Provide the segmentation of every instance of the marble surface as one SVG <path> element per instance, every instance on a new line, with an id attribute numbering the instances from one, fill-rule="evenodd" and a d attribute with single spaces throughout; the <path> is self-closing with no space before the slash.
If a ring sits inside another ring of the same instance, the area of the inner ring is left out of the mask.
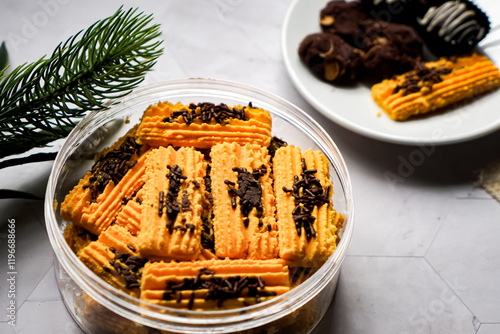
<path id="1" fill-rule="evenodd" d="M 421 148 L 383 143 L 359 136 L 332 123 L 312 108 L 295 90 L 284 68 L 280 47 L 281 25 L 291 1 L 242 0 L 172 1 L 145 1 L 139 7 L 147 13 L 154 13 L 155 21 L 162 24 L 165 52 L 147 78 L 146 83 L 178 78 L 201 77 L 235 80 L 265 89 L 296 104 L 318 121 L 332 137 L 343 154 L 351 174 L 355 196 L 356 214 L 354 237 L 341 271 L 337 292 L 324 319 L 313 333 L 474 333 L 483 334 L 500 333 L 500 205 L 478 186 L 476 180 L 477 170 L 500 155 L 500 131 L 467 143 L 448 146 Z M 6 316 L 0 316 L 0 333 L 81 333 L 61 301 L 54 275 L 52 251 L 45 231 L 42 202 L 20 200 L 0 200 L 0 282 L 0 307 L 6 314 L 7 300 L 7 219 L 16 219 L 17 263 L 17 326 L 8 326 Z M 97 20 L 113 13 L 119 6 L 116 2 L 59 0 L 23 1 L 0 0 L 0 40 L 6 40 L 12 66 L 32 61 L 52 51 L 57 44 Z M 0 187 L 29 191 L 43 197 L 51 163 L 45 162 L 0 170 Z M 402 162 L 419 150 L 426 150 L 425 160 L 395 185 L 386 180 L 387 173 L 400 173 Z M 490 13 L 500 14 L 499 1 L 478 1 Z M 487 39 L 489 51 L 500 52 L 500 39 Z M 492 20 L 498 37 L 498 21 L 495 16 Z M 137 5 L 132 1 L 124 1 L 125 7 Z"/>

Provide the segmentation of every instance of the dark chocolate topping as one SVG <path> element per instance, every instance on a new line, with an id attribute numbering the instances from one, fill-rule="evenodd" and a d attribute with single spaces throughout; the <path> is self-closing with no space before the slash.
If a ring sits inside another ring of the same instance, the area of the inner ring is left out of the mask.
<path id="1" fill-rule="evenodd" d="M 217 105 L 207 102 L 197 104 L 191 103 L 187 109 L 178 110 L 171 113 L 170 117 L 165 117 L 162 122 L 171 123 L 178 122 L 178 117 L 181 116 L 185 123 L 189 125 L 194 122 L 195 119 L 199 119 L 203 123 L 209 123 L 213 120 L 217 123 L 222 124 L 226 124 L 228 120 L 233 119 L 247 120 L 244 107 L 240 109 L 236 108 L 231 108 L 223 103 Z"/>
<path id="2" fill-rule="evenodd" d="M 284 147 L 288 145 L 287 142 L 286 142 L 279 138 L 275 136 L 274 135 L 271 139 L 270 145 L 268 147 L 268 152 L 271 158 L 270 157 L 271 163 L 273 159 L 276 151 L 277 150 L 281 147 Z"/>
<path id="3" fill-rule="evenodd" d="M 163 190 L 159 192 L 159 216 L 162 217 L 163 209 L 166 208 L 167 218 L 167 222 L 166 226 L 171 234 L 174 228 L 174 223 L 179 213 L 186 211 L 191 211 L 190 202 L 187 191 L 183 191 L 183 196 L 181 202 L 177 201 L 177 198 L 182 184 L 187 177 L 182 174 L 182 169 L 177 165 L 171 166 L 167 164 L 167 168 L 171 171 L 166 176 L 169 180 L 169 188 L 165 197 Z"/>
<path id="4" fill-rule="evenodd" d="M 414 70 L 409 73 L 405 75 L 405 82 L 401 85 L 397 85 L 393 91 L 393 95 L 403 90 L 403 96 L 421 91 L 423 89 L 428 92 L 428 91 L 432 90 L 433 85 L 442 81 L 442 76 L 450 73 L 452 70 L 444 67 L 428 68 L 422 63 L 418 63 Z"/>
<path id="5" fill-rule="evenodd" d="M 316 232 L 313 226 L 313 224 L 316 218 L 311 214 L 315 206 L 319 207 L 324 204 L 329 203 L 330 187 L 326 188 L 326 192 L 322 187 L 319 179 L 318 179 L 313 175 L 318 171 L 314 169 L 308 169 L 303 157 L 301 161 L 303 171 L 300 179 L 298 176 L 294 176 L 294 182 L 291 194 L 295 199 L 295 207 L 292 213 L 298 235 L 300 236 L 303 228 L 306 234 L 307 241 L 316 236 Z"/>
<path id="6" fill-rule="evenodd" d="M 91 202 L 95 202 L 99 194 L 103 192 L 107 185 L 112 181 L 116 184 L 121 180 L 130 169 L 134 167 L 137 161 L 132 158 L 137 154 L 141 147 L 141 145 L 137 144 L 133 138 L 127 137 L 118 149 L 113 150 L 100 157 L 94 164 L 91 169 L 92 176 L 89 178 L 90 184 L 84 185 L 83 189 L 90 188 L 91 190 Z"/>
<path id="7" fill-rule="evenodd" d="M 163 300 L 172 300 L 175 295 L 177 303 L 183 298 L 179 296 L 180 291 L 187 290 L 191 290 L 191 292 L 188 304 L 188 309 L 192 309 L 194 305 L 194 291 L 204 289 L 208 290 L 204 297 L 205 300 L 213 300 L 217 301 L 217 306 L 220 308 L 225 300 L 242 297 L 244 290 L 247 296 L 255 298 L 255 303 L 259 303 L 262 297 L 275 296 L 277 292 L 265 290 L 265 283 L 261 277 L 247 276 L 242 277 L 240 276 L 221 277 L 215 276 L 213 271 L 204 268 L 199 271 L 195 278 L 185 278 L 182 282 L 170 281 L 166 281 L 166 288 L 163 295 Z"/>
<path id="8" fill-rule="evenodd" d="M 225 182 L 229 187 L 228 191 L 233 209 L 237 207 L 236 197 L 239 197 L 240 209 L 243 216 L 245 217 L 244 222 L 245 227 L 248 227 L 248 216 L 254 207 L 257 211 L 256 215 L 259 219 L 263 216 L 262 193 L 261 185 L 259 180 L 261 176 L 265 175 L 268 171 L 264 164 L 259 168 L 255 168 L 251 174 L 246 168 L 233 167 L 233 171 L 238 172 L 238 190 L 235 186 L 235 183 L 225 179 Z"/>
<path id="9" fill-rule="evenodd" d="M 140 280 L 141 275 L 139 271 L 145 264 L 149 260 L 124 252 L 116 252 L 115 248 L 111 247 L 108 249 L 115 254 L 114 259 L 110 260 L 109 263 L 114 269 L 125 281 L 127 289 L 138 288 L 140 287 L 139 278 Z M 104 265 L 103 270 L 107 272 L 111 272 L 110 268 Z M 135 252 L 135 248 L 131 245 L 126 245 L 129 249 Z"/>

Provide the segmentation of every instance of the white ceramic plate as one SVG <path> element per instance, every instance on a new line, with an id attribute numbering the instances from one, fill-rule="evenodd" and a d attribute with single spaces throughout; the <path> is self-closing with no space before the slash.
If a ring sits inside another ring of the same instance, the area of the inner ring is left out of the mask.
<path id="1" fill-rule="evenodd" d="M 319 22 L 319 12 L 329 0 L 294 0 L 289 9 L 284 22 L 282 34 L 282 49 L 286 68 L 295 86 L 302 95 L 313 107 L 338 124 L 357 133 L 376 139 L 393 143 L 417 145 L 424 144 L 449 144 L 474 139 L 500 129 L 500 91 L 496 91 L 481 97 L 470 104 L 464 104 L 452 110 L 409 120 L 404 122 L 396 122 L 390 119 L 372 100 L 369 86 L 358 84 L 352 87 L 337 87 L 319 80 L 301 62 L 297 52 L 299 45 L 306 35 L 320 31 Z M 500 38 L 499 29 L 494 29 L 481 44 L 483 50 L 495 64 L 500 64 Z M 496 0 L 484 1 L 478 2 L 480 7 L 488 13 L 490 9 L 482 4 Z"/>

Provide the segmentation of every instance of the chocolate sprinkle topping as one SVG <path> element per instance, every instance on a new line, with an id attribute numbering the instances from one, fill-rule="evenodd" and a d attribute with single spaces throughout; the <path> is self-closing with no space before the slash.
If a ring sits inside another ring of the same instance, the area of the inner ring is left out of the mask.
<path id="1" fill-rule="evenodd" d="M 182 297 L 181 291 L 191 290 L 187 308 L 192 309 L 194 305 L 195 291 L 203 289 L 208 290 L 203 299 L 217 301 L 217 306 L 221 307 L 224 301 L 230 299 L 238 298 L 242 296 L 245 289 L 247 296 L 255 298 L 255 303 L 261 303 L 261 297 L 276 296 L 276 291 L 265 291 L 265 283 L 261 277 L 237 276 L 232 276 L 224 278 L 216 276 L 214 271 L 203 268 L 198 273 L 195 278 L 186 278 L 181 282 L 171 281 L 167 281 L 165 290 L 163 296 L 163 300 L 173 300 L 173 295 L 176 295 L 176 302 L 180 304 Z M 203 276 L 211 276 L 209 277 L 201 277 Z"/>
<path id="2" fill-rule="evenodd" d="M 270 159 L 272 163 L 275 153 L 279 148 L 284 147 L 288 145 L 286 142 L 279 138 L 275 136 L 274 135 L 271 139 L 270 145 L 268 147 L 268 151 L 271 158 L 272 159 Z"/>
<path id="3" fill-rule="evenodd" d="M 201 243 L 203 247 L 203 248 L 207 249 L 215 253 L 214 245 L 214 236 L 213 225 L 209 219 L 207 218 L 209 217 L 204 217 L 202 220 L 202 224 Z"/>
<path id="4" fill-rule="evenodd" d="M 110 247 L 109 250 L 115 253 L 115 258 L 109 261 L 110 265 L 114 268 L 117 273 L 122 276 L 125 281 L 127 289 L 131 289 L 140 287 L 138 280 L 140 276 L 139 270 L 143 267 L 148 260 L 140 257 L 123 252 L 116 252 L 116 248 Z M 131 245 L 126 245 L 129 249 L 135 252 L 135 248 Z M 110 272 L 110 269 L 104 265 L 103 270 Z"/>
<path id="5" fill-rule="evenodd" d="M 114 149 L 98 159 L 94 164 L 91 169 L 92 176 L 89 179 L 90 184 L 84 185 L 84 189 L 91 188 L 91 202 L 95 202 L 99 194 L 103 192 L 107 185 L 112 181 L 116 184 L 121 180 L 130 169 L 134 167 L 137 162 L 136 160 L 130 160 L 137 154 L 141 147 L 132 137 L 127 137 L 118 149 Z"/>
<path id="6" fill-rule="evenodd" d="M 167 193 L 163 201 L 160 200 L 159 215 L 162 215 L 163 208 L 166 208 L 167 218 L 167 223 L 166 225 L 170 233 L 172 233 L 174 226 L 173 226 L 179 212 L 184 211 L 191 211 L 190 202 L 186 191 L 183 192 L 183 198 L 181 203 L 177 202 L 177 197 L 181 186 L 184 181 L 187 177 L 182 174 L 182 169 L 177 165 L 171 166 L 167 164 L 167 168 L 171 171 L 165 176 L 169 179 L 169 188 Z M 160 198 L 161 200 L 161 193 L 164 192 L 160 192 Z"/>
<path id="7" fill-rule="evenodd" d="M 329 202 L 330 187 L 326 188 L 326 192 L 322 187 L 320 181 L 313 175 L 318 171 L 315 169 L 307 169 L 306 163 L 304 157 L 301 160 L 302 169 L 301 178 L 295 175 L 291 194 L 295 199 L 295 207 L 292 212 L 298 235 L 300 236 L 303 228 L 306 234 L 307 241 L 316 236 L 316 232 L 313 226 L 313 224 L 316 218 L 311 214 L 315 206 L 319 207 Z M 290 193 L 284 189 L 283 189 L 286 193 Z"/>
<path id="8" fill-rule="evenodd" d="M 187 191 L 184 190 L 183 192 L 183 196 L 181 204 L 183 213 L 184 212 L 187 211 L 192 211 L 191 207 L 191 203 L 189 199 Z"/>
<path id="9" fill-rule="evenodd" d="M 170 117 L 165 117 L 162 122 L 169 123 L 177 123 L 180 116 L 186 124 L 190 125 L 196 119 L 200 120 L 203 123 L 210 123 L 212 120 L 217 123 L 224 125 L 231 119 L 247 120 L 245 113 L 245 108 L 237 109 L 239 108 L 231 108 L 223 103 L 217 105 L 207 102 L 197 104 L 191 103 L 187 109 L 178 110 L 171 113 Z M 248 107 L 252 107 L 250 103 Z"/>
<path id="10" fill-rule="evenodd" d="M 403 96 L 421 91 L 425 87 L 424 91 L 428 91 L 432 90 L 434 84 L 442 82 L 442 75 L 445 75 L 451 73 L 451 69 L 443 67 L 430 68 L 426 67 L 424 63 L 417 63 L 414 70 L 409 73 L 405 75 L 405 82 L 401 85 L 397 85 L 393 91 L 393 95 L 401 91 Z"/>
<path id="11" fill-rule="evenodd" d="M 205 188 L 206 192 L 210 193 L 212 192 L 211 183 L 211 176 L 210 178 L 211 171 L 211 167 L 208 163 L 207 165 L 206 172 L 204 178 L 205 184 Z"/>
<path id="12" fill-rule="evenodd" d="M 159 200 L 158 211 L 158 215 L 161 217 L 163 213 L 164 203 L 165 205 L 164 191 L 160 191 L 159 194 Z"/>
<path id="13" fill-rule="evenodd" d="M 297 281 L 300 277 L 304 269 L 304 267 L 298 266 L 293 276 L 292 277 L 292 283 L 298 282 Z"/>
<path id="14" fill-rule="evenodd" d="M 231 205 L 234 210 L 237 206 L 236 197 L 240 197 L 240 209 L 243 216 L 246 217 L 243 221 L 246 228 L 249 224 L 248 216 L 254 207 L 257 211 L 256 215 L 259 219 L 263 216 L 262 193 L 261 185 L 259 181 L 260 177 L 267 173 L 267 169 L 264 164 L 260 168 L 256 168 L 251 174 L 246 168 L 233 167 L 232 170 L 238 173 L 238 189 L 235 188 L 235 183 L 229 180 L 224 180 L 225 184 L 229 186 L 228 193 L 231 199 Z"/>

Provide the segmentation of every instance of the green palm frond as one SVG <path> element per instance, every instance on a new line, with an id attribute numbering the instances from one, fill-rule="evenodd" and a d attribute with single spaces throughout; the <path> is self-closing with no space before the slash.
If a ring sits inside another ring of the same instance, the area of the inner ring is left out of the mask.
<path id="1" fill-rule="evenodd" d="M 121 7 L 115 14 L 90 26 L 87 30 L 79 32 L 64 43 L 59 44 L 50 57 L 43 57 L 34 63 L 21 65 L 8 74 L 0 78 L 0 158 L 13 154 L 22 153 L 34 147 L 43 146 L 52 141 L 67 136 L 80 119 L 90 111 L 103 109 L 106 100 L 121 97 L 127 94 L 140 83 L 162 53 L 161 41 L 157 39 L 161 34 L 159 25 L 151 24 L 152 16 L 138 13 L 136 8 L 124 12 Z"/>

